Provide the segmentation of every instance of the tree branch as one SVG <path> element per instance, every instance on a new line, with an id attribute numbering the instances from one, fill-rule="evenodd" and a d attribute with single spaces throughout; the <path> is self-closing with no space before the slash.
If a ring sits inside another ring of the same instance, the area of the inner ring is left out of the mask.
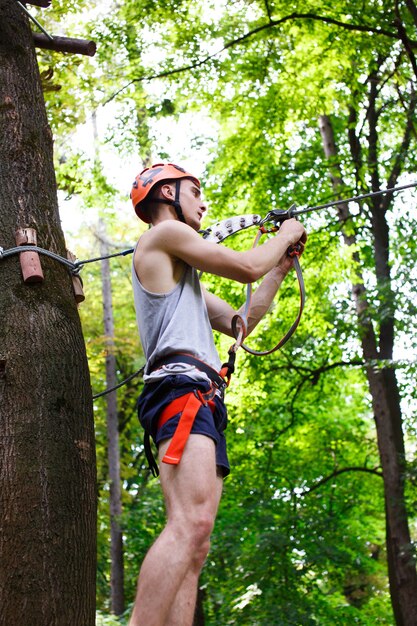
<path id="1" fill-rule="evenodd" d="M 410 100 L 408 108 L 405 128 L 401 145 L 396 157 L 393 167 L 388 179 L 387 188 L 395 187 L 397 181 L 401 173 L 405 157 L 408 152 L 412 135 L 414 131 L 414 123 L 417 101 L 416 93 L 412 84 L 411 85 L 411 91 Z M 383 207 L 386 211 L 392 200 L 392 194 L 388 194 L 383 200 Z"/>
<path id="2" fill-rule="evenodd" d="M 321 375 L 338 367 L 355 367 L 368 365 L 363 359 L 357 359 L 353 359 L 349 361 L 339 361 L 323 365 L 314 369 L 295 365 L 289 358 L 288 363 L 285 367 L 270 367 L 270 371 L 279 371 L 280 369 L 289 370 L 294 370 L 299 374 L 301 379 L 296 389 L 295 398 L 298 394 L 305 383 L 309 382 L 313 385 L 317 384 Z"/>
<path id="3" fill-rule="evenodd" d="M 308 368 L 304 366 L 298 366 L 294 364 L 290 357 L 288 360 L 288 364 L 282 367 L 276 367 L 272 366 L 268 369 L 271 371 L 278 371 L 282 369 L 286 370 L 291 369 L 301 373 L 305 374 L 305 378 L 313 378 L 315 379 L 317 375 L 336 368 L 339 367 L 363 366 L 367 363 L 362 359 L 353 359 L 349 361 L 340 361 L 334 362 L 330 364 L 323 365 L 317 368 Z"/>
<path id="4" fill-rule="evenodd" d="M 35 47 L 61 52 L 65 52 L 85 55 L 90 56 L 94 56 L 96 51 L 96 46 L 95 42 L 86 40 L 54 36 L 51 41 L 47 36 L 42 34 L 33 32 L 32 34 Z"/>
<path id="5" fill-rule="evenodd" d="M 366 363 L 361 359 L 353 359 L 350 361 L 342 361 L 336 362 L 326 365 L 320 367 L 315 370 L 311 370 L 309 376 L 312 385 L 316 385 L 321 375 L 336 368 L 341 367 L 347 367 L 362 366 Z"/>
<path id="6" fill-rule="evenodd" d="M 42 8 L 46 8 L 50 6 L 52 0 L 26 0 L 25 3 L 25 4 L 29 4 L 35 6 L 41 7 Z"/>
<path id="7" fill-rule="evenodd" d="M 265 5 L 269 21 L 272 21 L 272 15 L 268 0 L 263 0 L 265 1 Z"/>
<path id="8" fill-rule="evenodd" d="M 413 0 L 406 0 L 406 4 L 409 11 L 412 16 L 416 26 L 417 28 L 417 9 L 416 5 Z"/>
<path id="9" fill-rule="evenodd" d="M 362 170 L 362 157 L 360 141 L 356 133 L 356 127 L 358 122 L 357 111 L 353 103 L 349 105 L 348 130 L 348 139 L 355 173 L 356 187 L 358 188 L 361 186 L 362 178 L 361 174 Z M 355 100 L 355 94 L 353 94 Z"/>
<path id="10" fill-rule="evenodd" d="M 310 493 L 318 489 L 325 484 L 334 478 L 344 473 L 351 472 L 362 472 L 372 474 L 377 476 L 383 478 L 383 473 L 377 469 L 362 467 L 353 466 L 336 470 L 329 475 L 320 480 L 316 483 L 310 487 L 307 487 L 303 495 Z"/>
<path id="11" fill-rule="evenodd" d="M 369 129 L 368 142 L 368 169 L 371 175 L 371 187 L 372 191 L 377 191 L 381 188 L 380 183 L 378 165 L 378 141 L 377 124 L 379 115 L 376 109 L 376 102 L 379 92 L 378 85 L 379 81 L 378 70 L 373 70 L 369 77 L 369 106 L 367 112 L 368 125 Z M 383 60 L 379 56 L 378 61 L 378 66 L 379 68 Z"/>
<path id="12" fill-rule="evenodd" d="M 177 68 L 146 76 L 141 76 L 130 81 L 109 97 L 103 104 L 103 106 L 110 102 L 131 85 L 137 82 L 149 81 L 174 75 L 196 69 L 200 67 L 226 50 L 239 44 L 259 33 L 265 30 L 279 26 L 288 21 L 295 20 L 309 20 L 318 21 L 330 25 L 339 27 L 349 31 L 354 31 L 367 33 L 375 35 L 381 35 L 393 39 L 398 39 L 398 33 L 381 28 L 368 25 L 351 24 L 332 18 L 318 15 L 311 13 L 293 13 L 277 20 L 270 19 L 266 24 L 261 25 L 246 33 L 240 37 L 225 44 L 223 48 L 191 64 Z M 410 42 L 410 45 L 417 47 L 417 42 Z"/>
<path id="13" fill-rule="evenodd" d="M 415 75 L 417 79 L 417 63 L 416 58 L 413 51 L 413 47 L 412 43 L 408 37 L 406 30 L 402 21 L 401 15 L 398 3 L 398 0 L 395 3 L 395 9 L 396 17 L 395 24 L 398 32 L 398 36 L 404 47 L 406 51 L 408 56 Z M 409 3 L 409 8 L 410 10 L 413 3 Z M 414 11 L 416 11 L 415 5 L 413 5 Z"/>
<path id="14" fill-rule="evenodd" d="M 409 111 L 408 110 L 408 104 L 404 98 L 399 87 L 397 85 L 396 90 L 398 96 L 398 100 L 401 104 L 405 112 Z M 416 126 L 413 119 L 410 120 L 411 124 L 411 131 L 414 136 L 414 139 L 417 139 L 417 131 Z"/>

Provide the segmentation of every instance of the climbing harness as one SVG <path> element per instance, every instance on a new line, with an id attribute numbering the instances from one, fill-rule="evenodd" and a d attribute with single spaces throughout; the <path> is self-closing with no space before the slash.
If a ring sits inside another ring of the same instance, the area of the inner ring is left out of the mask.
<path id="1" fill-rule="evenodd" d="M 162 427 L 167 421 L 179 413 L 181 416 L 173 437 L 165 454 L 162 461 L 169 464 L 177 465 L 180 461 L 185 446 L 198 411 L 202 405 L 209 406 L 213 414 L 215 407 L 214 401 L 215 389 L 212 387 L 208 392 L 203 394 L 200 390 L 195 390 L 184 395 L 178 398 L 168 405 L 162 412 L 158 421 L 158 429 Z"/>
<path id="2" fill-rule="evenodd" d="M 201 371 L 205 373 L 217 389 L 223 394 L 225 389 L 228 385 L 227 373 L 223 368 L 223 365 L 219 373 L 205 362 L 190 354 L 181 352 L 177 352 L 160 359 L 152 365 L 151 372 L 154 372 L 165 365 L 178 363 L 192 365 Z"/>
<path id="3" fill-rule="evenodd" d="M 215 405 L 214 398 L 216 394 L 216 387 L 212 384 L 209 390 L 204 393 L 197 389 L 187 393 L 177 398 L 167 405 L 161 413 L 158 419 L 157 428 L 158 430 L 171 419 L 179 415 L 179 420 L 167 450 L 162 459 L 162 462 L 173 465 L 178 465 L 181 459 L 186 444 L 190 434 L 196 417 L 198 412 L 202 406 L 207 406 L 213 414 L 215 410 Z M 151 447 L 149 433 L 145 430 L 144 439 L 144 443 L 145 455 L 152 473 L 156 478 L 159 474 L 159 469 L 154 457 Z"/>
<path id="4" fill-rule="evenodd" d="M 198 412 L 202 406 L 208 406 L 213 414 L 215 410 L 214 399 L 216 395 L 224 398 L 224 392 L 229 383 L 231 372 L 227 372 L 224 365 L 219 373 L 206 363 L 190 354 L 178 352 L 156 361 L 151 368 L 151 372 L 157 371 L 165 365 L 178 363 L 192 365 L 208 376 L 210 380 L 210 387 L 208 391 L 203 393 L 198 389 L 194 389 L 175 399 L 165 407 L 158 418 L 157 431 L 167 422 L 178 415 L 180 415 L 173 437 L 163 458 L 162 462 L 174 465 L 178 465 Z M 151 446 L 149 433 L 145 431 L 144 438 L 144 445 L 145 453 L 151 472 L 155 477 L 159 475 L 159 469 L 154 457 Z"/>

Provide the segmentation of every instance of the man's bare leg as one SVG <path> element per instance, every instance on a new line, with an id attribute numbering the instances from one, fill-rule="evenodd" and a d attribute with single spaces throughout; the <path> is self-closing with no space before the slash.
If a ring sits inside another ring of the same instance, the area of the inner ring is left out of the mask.
<path id="1" fill-rule="evenodd" d="M 211 438 L 200 435 L 190 435 L 180 463 L 177 467 L 160 463 L 161 481 L 167 508 L 167 524 L 159 537 L 149 551 L 142 565 L 135 605 L 129 626 L 171 626 L 177 623 L 183 626 L 191 625 L 193 619 L 198 577 L 209 548 L 209 540 L 217 510 L 221 490 L 219 486 L 221 479 L 217 476 L 215 460 L 215 444 Z M 160 445 L 159 457 L 162 458 L 169 443 L 169 440 Z M 174 619 L 178 622 L 167 621 Z"/>
<path id="2" fill-rule="evenodd" d="M 194 618 L 199 579 L 202 567 L 206 558 L 208 550 L 208 545 L 201 556 L 197 554 L 194 562 L 184 579 L 182 584 L 177 593 L 167 620 L 164 626 L 191 626 Z M 223 478 L 218 474 L 216 487 L 217 493 L 217 498 L 216 515 L 218 505 L 220 501 L 223 485 Z"/>

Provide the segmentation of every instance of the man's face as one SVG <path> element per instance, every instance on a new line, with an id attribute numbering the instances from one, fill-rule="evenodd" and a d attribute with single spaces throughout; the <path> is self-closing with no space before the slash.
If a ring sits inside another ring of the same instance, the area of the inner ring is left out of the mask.
<path id="1" fill-rule="evenodd" d="M 204 213 L 206 212 L 207 208 L 203 201 L 200 188 L 190 179 L 181 179 L 180 196 L 180 203 L 187 224 L 198 231 L 201 226 L 201 221 Z"/>

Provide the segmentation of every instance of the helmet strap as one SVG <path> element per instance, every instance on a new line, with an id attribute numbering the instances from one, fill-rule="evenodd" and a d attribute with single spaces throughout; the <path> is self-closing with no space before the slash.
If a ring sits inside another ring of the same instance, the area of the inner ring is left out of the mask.
<path id="1" fill-rule="evenodd" d="M 173 201 L 173 205 L 177 215 L 178 219 L 184 223 L 186 223 L 186 221 L 179 201 L 180 197 L 180 180 L 176 180 L 175 200 Z"/>
<path id="2" fill-rule="evenodd" d="M 164 204 L 172 205 L 174 208 L 178 219 L 184 223 L 186 223 L 179 200 L 180 198 L 180 180 L 177 179 L 175 189 L 175 200 L 165 199 L 154 199 L 153 202 Z"/>

